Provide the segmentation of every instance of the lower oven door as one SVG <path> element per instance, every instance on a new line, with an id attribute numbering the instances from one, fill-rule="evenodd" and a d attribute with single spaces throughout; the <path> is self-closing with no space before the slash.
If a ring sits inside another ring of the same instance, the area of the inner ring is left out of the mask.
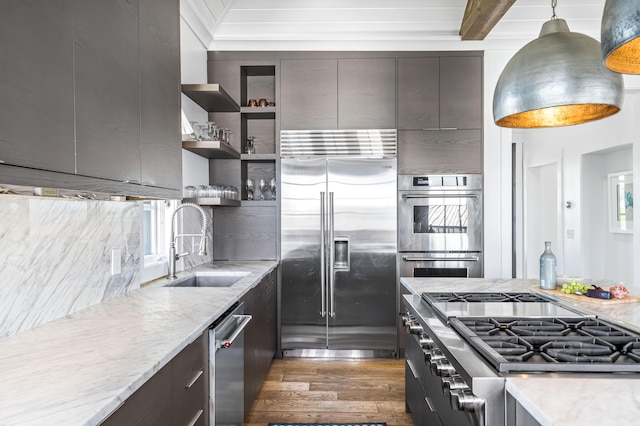
<path id="1" fill-rule="evenodd" d="M 446 277 L 469 278 L 479 278 L 483 277 L 483 254 L 480 252 L 471 252 L 467 253 L 399 253 L 398 269 L 400 277 Z"/>

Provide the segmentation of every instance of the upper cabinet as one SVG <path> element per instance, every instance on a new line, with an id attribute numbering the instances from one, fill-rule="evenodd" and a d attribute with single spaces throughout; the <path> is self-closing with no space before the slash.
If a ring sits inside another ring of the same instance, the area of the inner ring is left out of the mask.
<path id="1" fill-rule="evenodd" d="M 315 129 L 319 130 L 336 129 L 338 125 L 338 64 L 336 59 L 294 59 L 281 61 L 280 75 L 281 87 L 281 129 L 296 130 Z"/>
<path id="2" fill-rule="evenodd" d="M 482 125 L 482 58 L 478 56 L 443 56 L 435 57 L 398 58 L 398 130 L 447 130 L 480 129 Z"/>
<path id="3" fill-rule="evenodd" d="M 93 0 L 83 0 L 74 4 L 75 39 L 74 43 L 76 122 L 76 139 L 77 171 L 80 175 L 140 183 L 140 122 L 138 48 L 138 2 Z"/>
<path id="4" fill-rule="evenodd" d="M 65 189 L 169 198 L 179 198 L 181 183 L 180 114 L 179 2 L 175 0 L 62 0 L 54 2 L 10 2 L 0 17 L 0 65 L 4 71 L 0 75 L 0 158 L 0 176 L 5 183 L 34 186 L 50 186 Z"/>
<path id="5" fill-rule="evenodd" d="M 73 52 L 73 0 L 60 0 L 53 2 L 40 2 L 16 1 L 4 2 L 0 19 L 0 98 L 0 159 L 2 163 L 75 174 Z"/>
<path id="6" fill-rule="evenodd" d="M 365 58 L 363 59 L 338 59 L 338 129 L 387 129 L 396 127 L 396 58 Z"/>
<path id="7" fill-rule="evenodd" d="M 339 59 L 282 59 L 281 64 L 281 128 L 289 130 L 308 130 L 382 128 L 395 128 L 396 68 L 395 58 L 343 58 Z"/>
<path id="8" fill-rule="evenodd" d="M 140 78 L 140 128 L 141 178 L 143 184 L 180 190 L 182 178 L 181 170 L 182 162 L 180 147 L 181 132 L 179 122 L 180 92 L 180 54 L 179 31 L 179 2 L 172 0 L 139 0 L 139 56 Z"/>

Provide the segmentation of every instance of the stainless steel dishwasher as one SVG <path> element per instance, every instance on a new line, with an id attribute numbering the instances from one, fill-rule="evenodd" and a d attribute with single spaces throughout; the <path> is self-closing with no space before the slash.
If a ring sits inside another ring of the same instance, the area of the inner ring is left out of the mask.
<path id="1" fill-rule="evenodd" d="M 244 303 L 237 303 L 210 326 L 210 369 L 210 426 L 242 426 L 244 419 L 244 341 L 243 330 L 252 318 L 251 315 L 244 315 Z"/>

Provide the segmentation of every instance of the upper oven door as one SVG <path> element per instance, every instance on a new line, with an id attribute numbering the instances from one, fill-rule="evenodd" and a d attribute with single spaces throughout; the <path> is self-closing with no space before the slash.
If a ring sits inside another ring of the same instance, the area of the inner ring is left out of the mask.
<path id="1" fill-rule="evenodd" d="M 473 251 L 482 251 L 482 193 L 478 190 L 430 190 L 426 191 L 398 191 L 398 250 L 402 252 Z"/>

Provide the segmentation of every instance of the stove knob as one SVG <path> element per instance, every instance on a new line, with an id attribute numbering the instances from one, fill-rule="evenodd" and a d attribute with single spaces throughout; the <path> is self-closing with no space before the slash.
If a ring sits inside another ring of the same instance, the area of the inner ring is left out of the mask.
<path id="1" fill-rule="evenodd" d="M 484 400 L 474 395 L 472 391 L 469 388 L 465 389 L 452 390 L 450 396 L 450 404 L 452 409 L 458 411 L 473 412 L 477 412 L 483 409 L 484 404 Z"/>
<path id="2" fill-rule="evenodd" d="M 409 322 L 411 322 L 415 321 L 415 319 L 411 314 L 407 313 L 401 316 L 403 326 L 405 326 L 406 327 Z"/>
<path id="3" fill-rule="evenodd" d="M 455 374 L 455 370 L 453 366 L 445 359 L 439 359 L 431 362 L 430 367 L 432 375 L 436 375 L 442 377 L 447 377 Z"/>
<path id="4" fill-rule="evenodd" d="M 408 329 L 409 333 L 414 334 L 420 335 L 422 334 L 424 330 L 422 326 L 417 322 L 413 322 L 408 325 Z"/>
<path id="5" fill-rule="evenodd" d="M 434 362 L 439 359 L 445 359 L 445 357 L 443 353 L 442 353 L 440 349 L 435 348 L 435 349 L 424 351 L 424 355 L 426 363 Z"/>
<path id="6" fill-rule="evenodd" d="M 440 380 L 442 380 L 442 391 L 445 396 L 450 397 L 451 392 L 455 390 L 468 389 L 468 387 L 460 375 L 455 374 L 449 377 L 444 377 Z"/>
<path id="7" fill-rule="evenodd" d="M 419 342 L 420 346 L 424 349 L 433 349 L 435 345 L 434 341 L 428 335 L 424 334 L 420 338 Z"/>

